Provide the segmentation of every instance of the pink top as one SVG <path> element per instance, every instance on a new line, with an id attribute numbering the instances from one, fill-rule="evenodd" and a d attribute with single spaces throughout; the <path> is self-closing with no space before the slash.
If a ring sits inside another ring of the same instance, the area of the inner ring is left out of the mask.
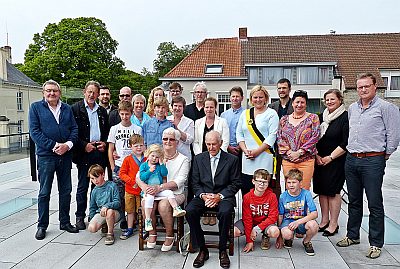
<path id="1" fill-rule="evenodd" d="M 278 136 L 277 141 L 278 142 L 279 154 L 283 155 L 283 159 L 290 161 L 285 153 L 289 150 L 296 151 L 302 149 L 306 152 L 299 159 L 297 163 L 305 161 L 313 158 L 317 154 L 316 145 L 319 139 L 320 134 L 319 119 L 317 115 L 311 113 L 295 127 L 289 121 L 289 115 L 283 116 L 280 121 L 277 136 Z"/>

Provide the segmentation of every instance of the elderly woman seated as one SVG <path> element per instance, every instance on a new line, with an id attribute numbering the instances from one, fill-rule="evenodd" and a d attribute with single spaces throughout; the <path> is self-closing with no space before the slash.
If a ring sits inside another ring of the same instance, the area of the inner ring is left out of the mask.
<path id="1" fill-rule="evenodd" d="M 146 193 L 153 195 L 163 190 L 172 190 L 179 205 L 183 204 L 186 198 L 184 193 L 184 189 L 188 176 L 190 165 L 190 163 L 187 157 L 177 151 L 177 146 L 180 139 L 180 132 L 171 127 L 164 130 L 162 136 L 162 141 L 164 153 L 164 161 L 168 171 L 167 182 L 160 185 L 151 186 L 144 183 L 137 178 L 137 183 L 142 190 Z M 173 210 L 169 203 L 168 199 L 163 199 L 155 202 L 154 207 L 157 208 L 166 229 L 166 238 L 161 250 L 164 251 L 169 251 L 174 244 L 174 236 L 173 227 L 174 221 L 173 214 Z M 155 219 L 155 209 L 152 213 L 153 230 L 149 232 L 149 238 L 147 241 L 147 248 L 154 248 L 156 244 L 157 234 L 155 227 L 156 220 Z"/>

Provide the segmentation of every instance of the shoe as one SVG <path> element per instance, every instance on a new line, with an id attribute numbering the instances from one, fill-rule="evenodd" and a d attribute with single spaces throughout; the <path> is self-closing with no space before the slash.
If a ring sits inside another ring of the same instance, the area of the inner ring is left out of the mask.
<path id="1" fill-rule="evenodd" d="M 145 219 L 145 230 L 147 231 L 151 231 L 153 230 L 152 221 L 151 219 Z"/>
<path id="2" fill-rule="evenodd" d="M 367 257 L 372 259 L 376 259 L 376 258 L 380 257 L 381 252 L 381 248 L 374 246 L 370 246 L 369 250 L 366 256 Z"/>
<path id="3" fill-rule="evenodd" d="M 203 217 L 202 223 L 204 224 L 202 225 L 209 225 L 210 218 L 208 217 Z"/>
<path id="4" fill-rule="evenodd" d="M 324 232 L 326 228 L 327 229 L 329 226 L 329 221 L 327 224 L 322 227 L 319 227 L 318 232 Z"/>
<path id="5" fill-rule="evenodd" d="M 322 235 L 323 236 L 330 237 L 328 236 L 333 236 L 338 233 L 339 227 L 338 225 L 334 232 L 330 232 L 327 230 L 324 231 Z"/>
<path id="6" fill-rule="evenodd" d="M 310 256 L 314 256 L 315 254 L 311 241 L 306 243 L 303 240 L 303 244 L 306 254 Z"/>
<path id="7" fill-rule="evenodd" d="M 108 227 L 107 223 L 103 223 L 105 224 L 102 224 L 101 229 L 101 236 L 104 237 L 107 235 L 108 231 Z"/>
<path id="8" fill-rule="evenodd" d="M 193 267 L 198 268 L 202 267 L 204 265 L 205 261 L 209 259 L 209 252 L 207 248 L 203 248 L 205 249 L 200 249 L 199 253 L 195 259 L 193 263 Z"/>
<path id="9" fill-rule="evenodd" d="M 290 239 L 286 240 L 285 238 L 284 243 L 284 248 L 289 249 L 291 249 L 293 245 L 293 239 Z"/>
<path id="10" fill-rule="evenodd" d="M 266 250 L 268 250 L 270 247 L 270 239 L 267 235 L 263 235 L 262 238 L 261 245 L 261 249 Z"/>
<path id="11" fill-rule="evenodd" d="M 133 229 L 134 228 L 128 228 L 126 232 L 122 233 L 122 236 L 121 234 L 120 239 L 125 240 L 132 236 L 134 234 Z"/>
<path id="12" fill-rule="evenodd" d="M 45 238 L 46 234 L 46 229 L 41 227 L 38 227 L 37 231 L 35 235 L 35 238 L 38 240 L 43 240 Z"/>
<path id="13" fill-rule="evenodd" d="M 121 231 L 126 232 L 126 231 L 128 228 L 127 221 L 126 220 L 122 220 L 120 223 L 120 227 Z"/>
<path id="14" fill-rule="evenodd" d="M 360 244 L 360 240 L 358 239 L 351 239 L 346 236 L 347 237 L 345 237 L 336 243 L 337 246 L 342 247 L 347 247 L 351 245 L 358 244 Z"/>
<path id="15" fill-rule="evenodd" d="M 77 217 L 76 220 L 76 225 L 75 225 L 78 230 L 84 230 L 86 229 L 86 225 L 84 221 L 84 218 L 82 217 Z"/>
<path id="16" fill-rule="evenodd" d="M 209 225 L 212 226 L 216 225 L 216 221 L 217 223 L 216 218 L 217 217 L 210 217 L 209 220 Z"/>
<path id="17" fill-rule="evenodd" d="M 229 268 L 230 266 L 230 262 L 229 257 L 225 249 L 224 251 L 220 251 L 219 254 L 220 266 L 223 268 Z"/>
<path id="18" fill-rule="evenodd" d="M 69 223 L 65 225 L 60 225 L 60 230 L 62 230 L 66 231 L 70 233 L 79 233 L 79 230 L 74 226 Z"/>
<path id="19" fill-rule="evenodd" d="M 172 243 L 169 245 L 165 245 L 165 243 L 162 245 L 161 250 L 161 251 L 166 252 L 171 250 L 174 245 L 175 240 L 172 240 Z M 171 237 L 167 236 L 165 237 L 171 239 L 175 239 L 175 237 Z"/>
<path id="20" fill-rule="evenodd" d="M 114 244 L 115 239 L 114 238 L 114 234 L 108 233 L 107 234 L 105 240 L 105 245 L 110 245 Z"/>
<path id="21" fill-rule="evenodd" d="M 186 211 L 180 208 L 182 207 L 178 206 L 174 208 L 173 211 L 173 217 L 181 217 L 185 215 L 186 213 Z"/>
<path id="22" fill-rule="evenodd" d="M 304 236 L 304 234 L 297 233 L 295 234 L 296 238 L 303 238 Z"/>
<path id="23" fill-rule="evenodd" d="M 156 239 L 154 242 L 150 242 L 147 240 L 146 246 L 148 247 L 146 248 L 153 249 L 154 249 L 156 245 L 157 241 L 156 243 Z M 157 237 L 157 235 L 151 234 L 150 233 L 149 237 Z"/>

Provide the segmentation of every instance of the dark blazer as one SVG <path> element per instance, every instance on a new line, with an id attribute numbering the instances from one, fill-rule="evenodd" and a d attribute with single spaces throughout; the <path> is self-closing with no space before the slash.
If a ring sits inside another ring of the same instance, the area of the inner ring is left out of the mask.
<path id="1" fill-rule="evenodd" d="M 272 108 L 273 109 L 278 113 L 280 102 L 280 100 L 278 100 L 268 105 L 268 107 Z M 288 104 L 287 103 L 288 108 L 287 115 L 292 114 L 293 112 L 292 100 L 290 97 Z"/>
<path id="2" fill-rule="evenodd" d="M 109 122 L 111 128 L 113 126 L 116 125 L 121 122 L 121 119 L 118 112 L 118 109 L 113 109 L 115 110 L 110 111 L 109 118 Z"/>
<path id="3" fill-rule="evenodd" d="M 235 195 L 241 187 L 240 174 L 238 162 L 240 160 L 235 156 L 221 150 L 221 153 L 214 179 L 215 184 L 213 184 L 211 169 L 210 156 L 209 151 L 198 154 L 194 157 L 192 179 L 192 185 L 194 194 L 198 197 L 203 193 L 220 193 L 224 196 L 224 200 L 230 201 L 236 207 L 236 200 Z"/>
<path id="4" fill-rule="evenodd" d="M 74 145 L 73 158 L 73 162 L 77 164 L 84 164 L 87 160 L 87 154 L 85 150 L 86 145 L 90 142 L 90 124 L 88 115 L 83 100 L 81 100 L 71 106 L 78 128 L 78 142 Z M 100 133 L 101 137 L 100 140 L 107 143 L 108 134 L 110 129 L 109 125 L 107 112 L 105 108 L 99 106 L 97 112 L 99 121 Z M 107 150 L 105 150 L 105 158 L 107 158 Z"/>

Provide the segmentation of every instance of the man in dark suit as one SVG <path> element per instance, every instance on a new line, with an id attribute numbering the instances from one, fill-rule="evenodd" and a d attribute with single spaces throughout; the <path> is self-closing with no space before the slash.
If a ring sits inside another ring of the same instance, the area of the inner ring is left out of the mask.
<path id="1" fill-rule="evenodd" d="M 78 128 L 78 140 L 74 148 L 72 161 L 77 164 L 78 174 L 78 184 L 76 196 L 77 207 L 76 216 L 76 227 L 80 230 L 84 230 L 86 227 L 84 220 L 87 207 L 87 195 L 89 184 L 88 170 L 91 165 L 96 164 L 106 167 L 107 161 L 107 146 L 106 142 L 108 137 L 109 128 L 108 117 L 106 109 L 96 103 L 99 94 L 100 86 L 98 82 L 94 81 L 87 82 L 83 91 L 84 99 L 72 105 L 72 109 Z"/>
<path id="2" fill-rule="evenodd" d="M 292 114 L 293 112 L 292 101 L 289 95 L 291 90 L 291 82 L 285 78 L 281 78 L 277 83 L 277 92 L 280 99 L 270 104 L 269 103 L 269 107 L 275 110 L 278 114 L 279 119 L 286 115 Z M 275 181 L 270 181 L 270 186 L 273 190 L 277 197 L 279 202 L 279 197 L 281 193 L 280 180 L 280 174 L 282 162 L 282 157 L 278 153 L 277 145 L 275 142 L 276 166 L 275 177 Z"/>
<path id="3" fill-rule="evenodd" d="M 200 249 L 199 253 L 193 263 L 194 267 L 198 268 L 204 265 L 205 260 L 209 259 L 209 253 L 205 245 L 204 233 L 200 224 L 200 217 L 205 210 L 215 209 L 217 212 L 217 217 L 219 221 L 219 252 L 220 266 L 226 268 L 230 268 L 230 261 L 226 251 L 228 238 L 229 228 L 232 221 L 231 215 L 236 205 L 236 200 L 235 195 L 240 188 L 240 174 L 238 168 L 238 157 L 220 150 L 222 143 L 220 135 L 217 131 L 210 131 L 205 135 L 205 140 L 208 151 L 197 155 L 194 158 L 193 165 L 192 184 L 195 197 L 186 207 L 186 217 L 190 227 L 191 240 L 194 247 Z"/>

